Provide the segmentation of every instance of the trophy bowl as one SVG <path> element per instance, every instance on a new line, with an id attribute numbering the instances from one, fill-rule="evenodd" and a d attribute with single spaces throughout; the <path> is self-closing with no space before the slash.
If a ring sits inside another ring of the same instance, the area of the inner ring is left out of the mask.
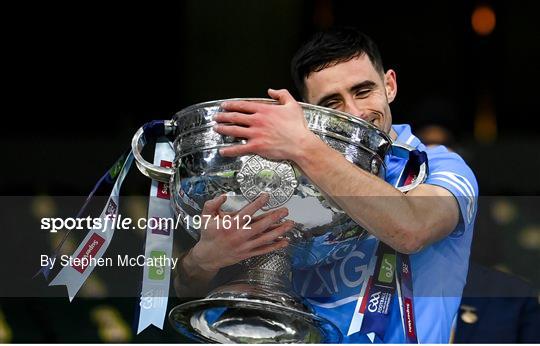
<path id="1" fill-rule="evenodd" d="M 244 267 L 241 276 L 226 284 L 215 289 L 205 298 L 187 302 L 176 307 L 169 313 L 169 320 L 177 331 L 198 341 L 225 343 L 339 343 L 343 337 L 334 323 L 314 314 L 309 304 L 293 291 L 290 278 L 292 268 L 305 268 L 333 260 L 332 253 L 348 251 L 352 244 L 368 234 L 327 197 L 291 162 L 269 160 L 257 155 L 234 157 L 221 157 L 219 148 L 246 143 L 243 139 L 220 135 L 213 130 L 213 115 L 224 110 L 220 106 L 226 99 L 197 104 L 179 111 L 173 118 L 159 123 L 160 131 L 155 131 L 156 126 L 144 126 L 133 136 L 132 147 L 138 168 L 146 176 L 169 184 L 171 207 L 183 225 L 184 230 L 197 240 L 201 234 L 196 222 L 189 222 L 190 218 L 200 216 L 205 202 L 222 194 L 227 194 L 227 202 L 221 207 L 225 211 L 237 211 L 263 193 L 268 193 L 270 198 L 263 210 L 269 210 L 279 207 L 288 207 L 288 218 L 296 223 L 294 227 L 286 236 L 289 240 L 289 248 L 244 260 L 239 264 Z M 300 102 L 310 130 L 319 136 L 327 145 L 341 153 L 349 161 L 371 174 L 385 178 L 385 157 L 389 152 L 407 159 L 410 147 L 392 142 L 388 135 L 373 125 L 346 113 Z M 156 133 L 172 138 L 175 156 L 172 168 L 157 167 L 143 159 L 141 152 L 149 137 L 157 137 Z M 268 99 L 230 99 L 269 103 L 276 103 Z M 414 188 L 422 179 L 414 179 L 413 183 L 401 189 L 405 191 Z M 421 167 L 417 176 L 425 175 L 425 167 Z"/>

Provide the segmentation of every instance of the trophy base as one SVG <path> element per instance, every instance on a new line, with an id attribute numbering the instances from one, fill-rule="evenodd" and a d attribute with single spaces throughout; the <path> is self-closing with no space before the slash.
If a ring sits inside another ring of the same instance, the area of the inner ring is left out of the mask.
<path id="1" fill-rule="evenodd" d="M 238 281 L 219 288 L 203 299 L 187 302 L 172 309 L 169 315 L 169 319 L 173 327 L 180 333 L 200 342 L 209 343 L 341 343 L 342 335 L 338 328 L 331 322 L 312 313 L 312 310 L 291 294 L 281 292 L 274 287 L 257 285 L 247 282 Z"/>

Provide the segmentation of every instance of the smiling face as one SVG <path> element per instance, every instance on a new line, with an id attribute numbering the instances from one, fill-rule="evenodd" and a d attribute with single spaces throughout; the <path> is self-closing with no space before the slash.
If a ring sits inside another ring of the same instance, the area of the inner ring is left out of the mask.
<path id="1" fill-rule="evenodd" d="M 390 133 L 392 118 L 389 105 L 394 99 L 397 91 L 396 76 L 394 70 L 389 70 L 383 75 L 377 71 L 365 53 L 348 61 L 341 62 L 317 72 L 312 72 L 304 79 L 305 85 L 305 99 L 309 103 L 342 111 L 371 123 L 387 133 Z"/>

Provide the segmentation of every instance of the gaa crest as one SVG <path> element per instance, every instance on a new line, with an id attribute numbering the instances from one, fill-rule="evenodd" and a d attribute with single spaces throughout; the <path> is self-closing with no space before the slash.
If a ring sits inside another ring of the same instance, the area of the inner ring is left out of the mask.
<path id="1" fill-rule="evenodd" d="M 295 189 L 298 185 L 292 165 L 287 161 L 273 161 L 265 159 L 257 155 L 253 155 L 243 165 L 235 178 L 240 185 L 240 189 L 244 197 L 250 201 L 254 200 L 263 192 L 268 193 L 270 198 L 266 205 L 261 209 L 266 210 L 278 207 L 286 203 L 294 193 Z"/>

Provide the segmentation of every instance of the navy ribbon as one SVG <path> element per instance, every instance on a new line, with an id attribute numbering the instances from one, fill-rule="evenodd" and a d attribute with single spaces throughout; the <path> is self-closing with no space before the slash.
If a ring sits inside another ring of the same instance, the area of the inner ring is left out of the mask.
<path id="1" fill-rule="evenodd" d="M 395 269 L 396 271 L 396 251 L 389 246 L 380 241 L 376 252 L 377 260 L 374 272 L 370 279 L 366 292 L 368 298 L 366 302 L 364 313 L 364 317 L 360 331 L 360 333 L 375 333 L 382 341 L 383 339 L 390 319 L 396 288 Z"/>
<path id="2" fill-rule="evenodd" d="M 113 165 L 97 182 L 86 199 L 83 205 L 74 218 L 79 218 L 85 211 L 89 203 L 100 188 L 104 187 L 103 193 L 110 193 L 114 184 L 115 183 L 120 172 L 128 155 L 129 151 L 125 151 Z M 56 259 L 65 241 L 73 230 L 71 228 L 62 239 L 57 247 L 53 251 L 50 257 Z M 48 280 L 52 269 L 47 265 L 42 267 L 33 277 L 34 278 L 42 274 L 46 280 Z"/>
<path id="3" fill-rule="evenodd" d="M 409 158 L 404 169 L 403 173 L 397 186 L 402 186 L 407 185 L 417 176 L 419 172 L 420 166 L 428 161 L 427 155 L 424 151 L 420 151 L 415 149 L 409 152 Z"/>
<path id="4" fill-rule="evenodd" d="M 102 192 L 107 194 L 111 192 L 113 186 L 117 179 L 119 173 L 120 173 L 130 151 L 128 150 L 121 155 L 120 157 L 106 173 L 99 179 L 86 199 L 83 205 L 75 217 L 78 218 L 84 213 L 89 203 L 101 187 L 106 187 L 106 189 Z M 143 125 L 143 129 L 145 138 L 158 138 L 165 135 L 165 122 L 162 120 L 153 120 Z M 65 241 L 73 230 L 70 230 L 62 239 L 58 246 L 53 251 L 50 257 L 56 259 Z M 42 274 L 46 280 L 48 280 L 51 270 L 49 266 L 45 265 L 32 277 L 34 278 Z"/>
<path id="5" fill-rule="evenodd" d="M 153 120 L 143 125 L 143 129 L 145 138 L 151 138 L 156 139 L 165 135 L 165 125 L 163 120 Z"/>

